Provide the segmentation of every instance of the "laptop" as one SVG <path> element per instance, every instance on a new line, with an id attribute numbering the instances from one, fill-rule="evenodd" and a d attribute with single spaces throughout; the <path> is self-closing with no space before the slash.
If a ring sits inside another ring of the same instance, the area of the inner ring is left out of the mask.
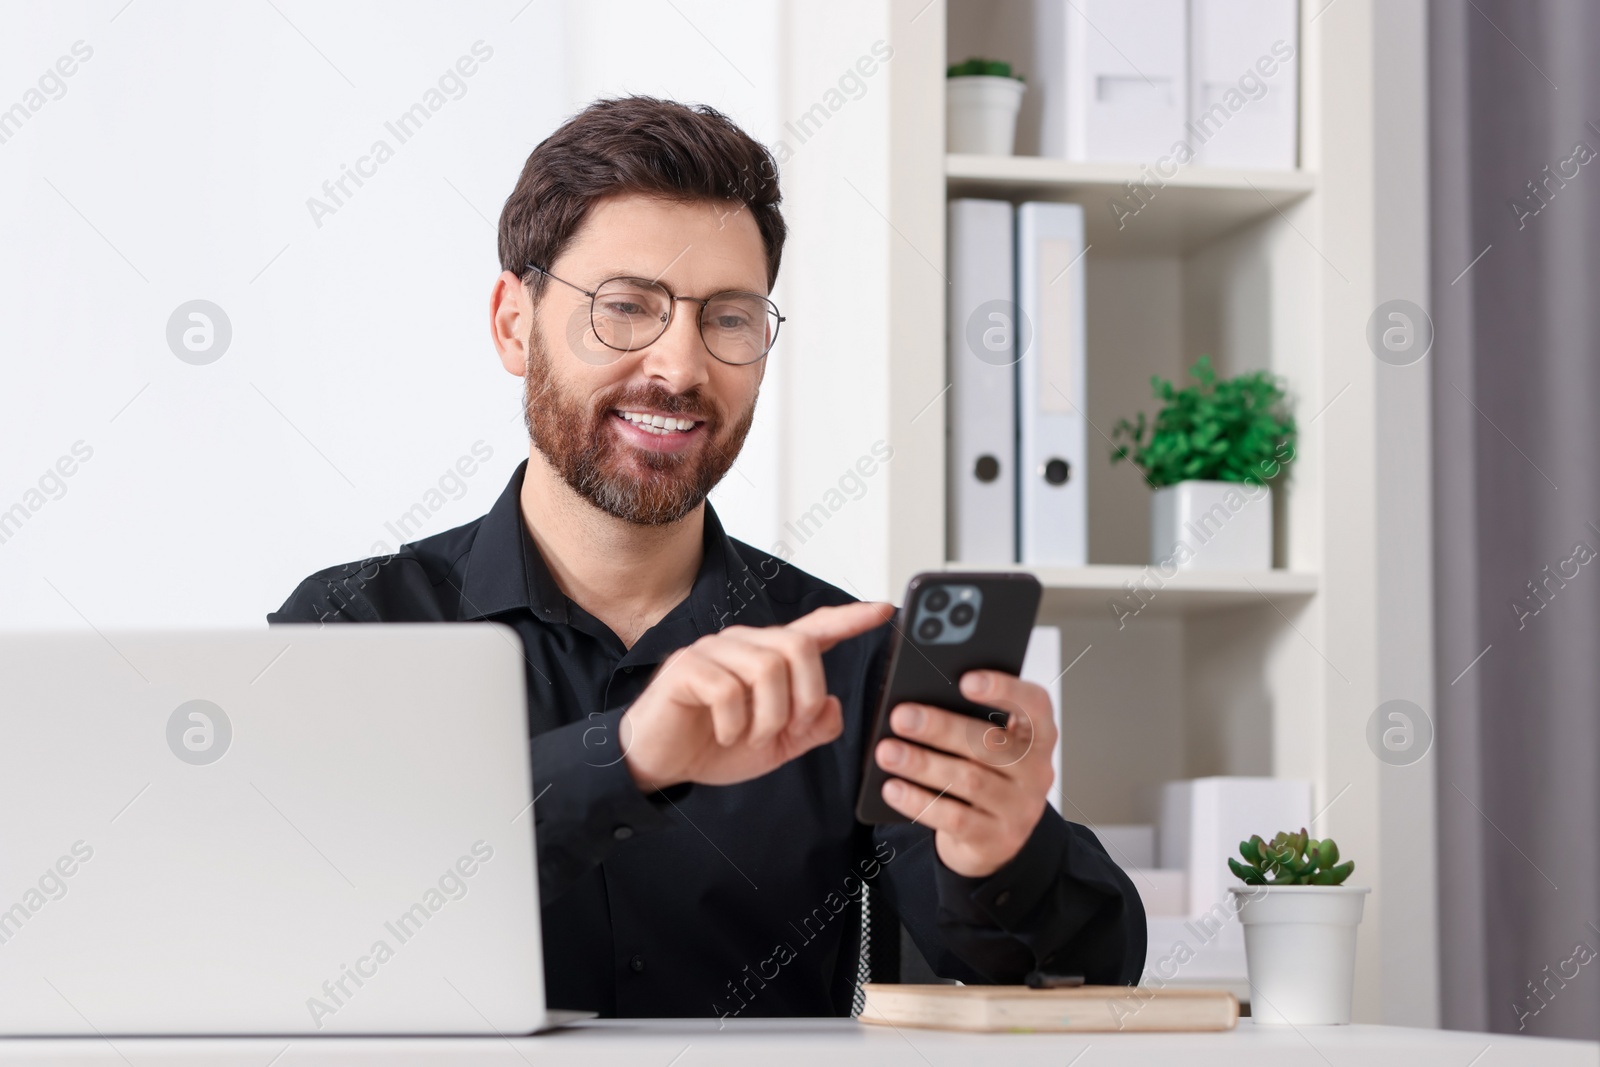
<path id="1" fill-rule="evenodd" d="M 249 631 L 0 633 L 0 1035 L 508 1035 L 533 1033 L 589 1014 L 546 1010 L 521 641 L 507 626 L 478 623 L 279 627 Z"/>

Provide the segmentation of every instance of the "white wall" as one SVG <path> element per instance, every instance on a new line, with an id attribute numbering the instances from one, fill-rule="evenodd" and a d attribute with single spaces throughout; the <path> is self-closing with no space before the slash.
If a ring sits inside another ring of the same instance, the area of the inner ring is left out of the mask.
<path id="1" fill-rule="evenodd" d="M 431 515 L 417 537 L 464 523 L 486 511 L 527 449 L 519 416 L 520 382 L 501 371 L 486 332 L 498 213 L 530 149 L 564 118 L 593 97 L 638 91 L 714 104 L 775 148 L 788 121 L 811 106 L 874 41 L 878 4 L 839 6 L 830 20 L 778 3 L 517 0 L 467 4 L 137 4 L 13 5 L 0 41 L 0 108 L 41 103 L 0 145 L 0 513 L 21 503 L 0 539 L 0 626 L 258 625 L 308 572 L 398 546 L 392 523 L 420 503 Z M 883 342 L 875 303 L 886 290 L 881 221 L 840 179 L 879 196 L 887 105 L 881 76 L 796 152 L 787 208 L 796 233 L 776 299 L 791 319 L 774 354 L 747 452 L 712 498 L 733 534 L 767 549 L 883 431 L 881 385 L 822 377 L 880 362 L 860 350 Z M 832 578 L 887 527 L 868 485 L 795 560 Z M 175 308 L 197 298 L 219 305 L 232 327 L 228 350 L 206 366 L 180 361 L 165 337 Z M 478 63 L 404 143 L 386 128 L 480 42 Z M 322 189 L 383 139 L 394 153 L 336 201 Z M 91 55 L 35 99 L 23 94 L 80 40 Z M 493 456 L 468 478 L 439 483 L 474 447 Z M 870 567 L 852 580 L 869 596 L 887 592 Z"/>
<path id="2" fill-rule="evenodd" d="M 779 8 L 775 2 L 752 3 L 735 0 L 701 0 L 695 3 L 641 3 L 636 0 L 571 0 L 566 5 L 564 41 L 566 109 L 572 112 L 597 97 L 636 93 L 712 105 L 763 143 L 772 144 L 779 114 Z M 769 359 L 753 426 L 740 457 L 710 499 L 731 535 L 764 548 L 769 547 L 777 525 L 784 376 L 779 367 L 794 354 L 787 325 Z M 792 313 L 783 276 L 772 297 L 786 315 Z"/>
<path id="3" fill-rule="evenodd" d="M 0 620 L 9 625 L 259 624 L 307 572 L 398 543 L 384 524 L 412 508 L 481 439 L 494 457 L 432 515 L 427 533 L 465 522 L 488 507 L 522 450 L 517 381 L 498 368 L 486 332 L 487 287 L 497 272 L 492 221 L 531 146 L 562 114 L 559 11 L 540 1 L 511 22 L 512 7 L 409 5 L 402 19 L 380 4 L 285 4 L 78 5 L 16 7 L 0 44 L 0 70 L 41 72 L 81 38 L 94 52 L 51 101 L 0 147 L 0 206 L 8 238 L 0 247 L 0 290 L 10 294 L 0 331 L 6 388 L 0 394 L 0 508 L 8 507 L 79 439 L 94 456 L 0 548 Z M 221 306 L 233 328 L 229 349 L 208 366 L 182 363 L 166 344 L 167 319 L 180 304 L 199 297 Z M 493 52 L 405 144 L 385 129 L 479 41 Z M 395 153 L 329 214 L 314 218 L 306 202 L 363 157 L 382 138 Z"/>
<path id="4" fill-rule="evenodd" d="M 791 0 L 785 6 L 786 74 L 782 118 L 773 149 L 788 157 L 783 173 L 791 236 L 785 258 L 786 294 L 794 310 L 782 367 L 788 396 L 778 532 L 774 543 L 757 542 L 857 596 L 878 599 L 899 598 L 901 589 L 890 589 L 888 562 L 890 480 L 897 460 L 877 461 L 884 450 L 905 449 L 905 436 L 890 425 L 889 366 L 890 245 L 903 240 L 889 224 L 890 83 L 899 73 L 895 60 L 877 61 L 891 37 L 887 3 Z M 934 349 L 927 357 L 942 367 L 942 351 Z"/>

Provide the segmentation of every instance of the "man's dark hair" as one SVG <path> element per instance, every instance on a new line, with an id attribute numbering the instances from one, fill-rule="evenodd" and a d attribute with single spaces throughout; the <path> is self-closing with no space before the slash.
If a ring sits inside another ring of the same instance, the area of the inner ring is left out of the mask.
<path id="1" fill-rule="evenodd" d="M 592 204 L 614 194 L 635 193 L 677 201 L 713 200 L 739 203 L 752 214 L 766 247 L 768 289 L 775 283 L 787 229 L 781 215 L 776 163 L 769 152 L 720 112 L 704 104 L 694 107 L 646 96 L 599 100 L 573 116 L 534 149 L 501 213 L 498 248 L 502 268 L 524 278 L 537 300 L 548 279 L 528 269 L 529 262 L 548 268 L 573 238 Z"/>

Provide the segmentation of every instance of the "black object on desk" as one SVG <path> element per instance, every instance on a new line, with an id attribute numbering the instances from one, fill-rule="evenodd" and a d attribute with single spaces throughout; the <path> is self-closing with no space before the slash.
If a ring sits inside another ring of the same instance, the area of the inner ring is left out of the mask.
<path id="1" fill-rule="evenodd" d="M 1078 987 L 1085 985 L 1085 978 L 1080 975 L 1070 975 L 1056 974 L 1039 971 L 1033 971 L 1026 975 L 1024 980 L 1027 987 L 1034 989 L 1045 989 Z"/>

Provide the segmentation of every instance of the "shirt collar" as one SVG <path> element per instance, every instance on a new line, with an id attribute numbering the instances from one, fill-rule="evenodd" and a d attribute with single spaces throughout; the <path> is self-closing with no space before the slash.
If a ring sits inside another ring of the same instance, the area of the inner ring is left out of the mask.
<path id="1" fill-rule="evenodd" d="M 468 556 L 462 584 L 461 619 L 474 621 L 521 608 L 547 623 L 569 623 L 571 602 L 555 582 L 522 517 L 521 492 L 528 460 L 524 460 L 516 469 L 503 492 L 481 521 Z M 745 563 L 734 540 L 728 536 L 709 500 L 704 507 L 703 558 L 688 599 L 664 616 L 662 623 L 688 616 L 700 637 L 734 624 L 756 626 L 772 625 L 777 621 L 760 575 Z"/>

